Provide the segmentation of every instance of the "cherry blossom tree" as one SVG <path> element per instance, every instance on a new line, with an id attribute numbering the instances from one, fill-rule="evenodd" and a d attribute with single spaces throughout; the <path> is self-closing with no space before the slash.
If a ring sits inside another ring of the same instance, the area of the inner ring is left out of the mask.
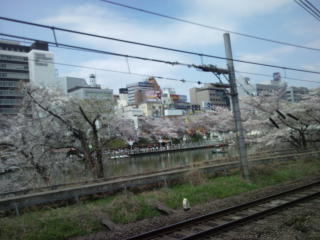
<path id="1" fill-rule="evenodd" d="M 105 100 L 94 99 L 82 100 L 61 95 L 57 92 L 43 87 L 27 85 L 24 89 L 25 95 L 20 113 L 12 119 L 6 124 L 5 131 L 1 131 L 1 139 L 0 146 L 11 152 L 15 155 L 12 161 L 16 162 L 16 165 L 28 168 L 32 175 L 39 176 L 42 181 L 47 184 L 51 183 L 54 176 L 62 169 L 68 169 L 71 171 L 79 170 L 83 165 L 83 169 L 90 172 L 93 178 L 104 178 L 104 153 L 107 140 L 118 137 L 123 138 L 133 137 L 136 135 L 133 124 L 130 120 L 121 119 L 114 115 L 113 110 L 112 103 Z M 2 165 L 8 167 L 10 164 L 6 160 L 7 164 Z M 6 122 L 3 116 L 1 118 L 2 122 Z"/>
<path id="2" fill-rule="evenodd" d="M 255 131 L 257 136 L 257 142 L 263 142 L 270 146 L 274 146 L 280 143 L 288 143 L 298 149 L 305 149 L 310 146 L 317 144 L 320 140 L 320 134 L 319 130 L 320 124 L 320 109 L 319 105 L 320 99 L 319 89 L 315 89 L 309 95 L 303 95 L 301 101 L 292 103 L 283 99 L 281 95 L 263 96 L 248 97 L 242 101 L 244 103 L 242 108 L 244 119 L 244 126 L 247 132 L 247 133 Z"/>
<path id="3" fill-rule="evenodd" d="M 203 135 L 212 131 L 218 131 L 225 132 L 232 131 L 234 128 L 233 123 L 234 125 L 232 114 L 228 109 L 222 108 L 218 108 L 214 111 L 192 115 L 180 116 L 168 118 L 143 118 L 141 122 L 141 135 L 155 138 L 163 137 L 182 138 L 185 134 L 189 135 L 198 134 Z"/>

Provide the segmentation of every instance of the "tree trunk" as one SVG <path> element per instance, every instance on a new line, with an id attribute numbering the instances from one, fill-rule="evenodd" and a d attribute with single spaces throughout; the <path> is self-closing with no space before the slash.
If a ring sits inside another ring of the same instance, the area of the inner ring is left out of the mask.
<path id="1" fill-rule="evenodd" d="M 100 144 L 99 138 L 98 136 L 98 132 L 94 124 L 93 130 L 94 146 L 94 147 L 96 155 L 97 171 L 97 178 L 103 178 L 105 177 L 104 173 L 103 158 L 102 150 Z"/>
<path id="2" fill-rule="evenodd" d="M 307 143 L 305 135 L 306 134 L 302 131 L 300 131 L 300 133 L 302 145 L 303 150 L 306 150 L 307 148 Z"/>

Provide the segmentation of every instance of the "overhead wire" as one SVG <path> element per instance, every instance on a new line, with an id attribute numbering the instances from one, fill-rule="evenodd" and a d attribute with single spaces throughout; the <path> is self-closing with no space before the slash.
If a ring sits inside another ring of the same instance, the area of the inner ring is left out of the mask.
<path id="1" fill-rule="evenodd" d="M 177 81 L 185 83 L 185 82 L 194 83 L 198 83 L 198 81 L 194 81 L 183 79 L 179 79 L 170 77 L 166 77 L 157 75 L 149 74 L 136 73 L 131 71 L 123 71 L 111 69 L 104 68 L 100 68 L 82 65 L 72 64 L 58 62 L 50 61 L 46 61 L 33 59 L 29 59 L 29 60 L 34 61 L 45 63 L 47 63 L 57 65 L 72 67 L 86 69 L 109 72 L 116 73 L 131 75 L 147 77 L 153 77 L 159 79 L 167 80 L 172 81 Z"/>
<path id="2" fill-rule="evenodd" d="M 298 0 L 294 0 L 297 4 L 312 16 L 317 20 L 320 21 L 320 13 L 319 15 L 314 11 L 305 3 L 302 1 Z"/>
<path id="3" fill-rule="evenodd" d="M 171 16 L 164 14 L 148 10 L 127 5 L 125 4 L 112 1 L 108 0 L 100 0 L 100 1 L 113 5 L 133 10 L 152 15 L 164 18 L 170 19 L 176 21 L 201 27 L 208 29 L 224 32 L 228 32 L 228 33 L 258 40 L 274 43 L 293 47 L 311 50 L 318 51 L 320 51 L 320 49 L 306 46 L 298 44 L 281 41 L 267 38 L 254 35 L 230 30 L 214 26 L 204 24 L 184 19 L 176 17 Z"/>
<path id="4" fill-rule="evenodd" d="M 305 0 L 305 1 L 311 8 L 312 9 L 319 15 L 320 15 L 320 10 L 313 4 L 308 0 Z"/>
<path id="5" fill-rule="evenodd" d="M 49 63 L 51 64 L 70 67 L 86 69 L 115 73 L 130 75 L 146 77 L 152 77 L 163 80 L 176 81 L 182 82 L 183 83 L 187 82 L 192 83 L 201 84 L 204 82 L 187 80 L 183 78 L 181 79 L 176 78 L 159 76 L 160 75 L 148 74 L 137 73 L 127 70 L 129 71 L 123 71 L 105 68 L 100 68 L 82 65 L 71 64 L 67 63 L 55 62 L 51 62 L 39 60 L 37 60 L 29 58 L 29 60 L 33 61 L 37 61 L 45 63 Z M 290 80 L 299 81 L 305 82 L 320 83 L 320 81 L 303 79 L 282 76 L 282 78 Z M 267 74 L 257 73 L 242 71 L 235 71 L 236 73 L 240 73 L 258 76 L 268 77 L 272 77 L 272 75 Z M 1 39 L 7 41 L 9 41 L 13 39 L 4 38 L 0 38 Z M 32 43 L 32 41 L 22 41 L 20 42 L 28 43 Z"/>
<path id="6" fill-rule="evenodd" d="M 299 81 L 305 82 L 320 83 L 320 81 L 312 80 L 302 79 L 290 77 L 284 76 L 282 76 L 282 78 L 290 80 Z M 260 73 L 256 73 L 244 71 L 235 71 L 236 73 L 240 73 L 252 75 L 258 76 L 269 77 L 273 77 L 272 75 Z"/>
<path id="7" fill-rule="evenodd" d="M 49 29 L 53 30 L 57 30 L 71 33 L 84 35 L 99 38 L 123 42 L 125 43 L 138 45 L 148 47 L 154 48 L 171 51 L 188 54 L 200 56 L 200 58 L 206 57 L 224 60 L 230 60 L 227 58 L 213 55 L 195 52 L 177 49 L 160 46 L 148 44 L 137 42 L 120 39 L 116 38 L 112 38 L 105 36 L 89 33 L 72 30 L 68 29 L 51 26 L 25 21 L 14 19 L 3 17 L 0 16 L 0 19 L 3 20 L 15 22 L 30 25 Z M 295 71 L 294 68 L 289 67 L 272 65 L 273 64 L 260 63 L 233 58 L 232 60 L 236 62 L 246 63 L 248 64 L 259 65 L 269 67 L 279 68 L 284 69 L 291 70 Z M 55 39 L 54 46 L 55 44 L 58 48 L 58 42 L 55 34 L 54 33 Z"/>
<path id="8" fill-rule="evenodd" d="M 103 54 L 121 57 L 137 59 L 137 60 L 150 61 L 155 62 L 172 65 L 172 66 L 177 65 L 185 66 L 190 68 L 192 67 L 196 67 L 196 65 L 192 64 L 184 63 L 176 61 L 172 61 L 145 57 L 131 55 L 119 53 L 108 51 L 97 49 L 85 47 L 74 45 L 66 44 L 59 42 L 57 46 L 55 42 L 48 41 L 44 41 L 39 39 L 32 38 L 20 36 L 10 34 L 0 33 L 0 35 L 15 38 L 34 41 L 47 42 L 50 46 L 60 48 L 70 49 L 75 50 Z"/>
<path id="9" fill-rule="evenodd" d="M 78 68 L 95 70 L 108 72 L 124 74 L 131 75 L 147 77 L 154 77 L 158 79 L 168 80 L 177 81 L 185 83 L 185 82 L 201 84 L 202 82 L 197 81 L 193 81 L 184 79 L 180 79 L 168 77 L 158 76 L 160 75 L 148 74 L 136 73 L 131 71 L 130 67 L 127 68 L 127 71 L 123 71 L 105 68 L 100 68 L 88 66 L 72 64 L 67 63 L 43 61 L 45 63 L 49 63 L 64 66 L 73 67 Z M 302 79 L 289 77 L 284 76 L 282 78 L 290 80 L 300 81 L 307 82 L 320 83 L 320 81 Z M 272 75 L 257 73 L 241 71 L 236 71 L 234 72 L 239 73 L 268 77 L 272 77 Z M 34 41 L 28 40 L 30 41 L 23 40 L 21 42 L 27 43 L 31 43 Z M 8 41 L 12 40 L 13 39 L 4 38 L 0 38 L 0 39 Z M 37 60 L 29 58 L 29 60 L 34 61 L 41 61 L 43 60 Z"/>
<path id="10" fill-rule="evenodd" d="M 79 46 L 61 43 L 60 41 L 59 43 L 48 41 L 46 41 L 50 46 L 55 47 L 69 49 L 81 51 L 97 53 L 110 55 L 122 57 L 155 62 L 172 65 L 173 66 L 177 65 L 184 66 L 190 68 L 194 68 L 201 69 L 201 66 L 193 64 L 188 63 L 184 63 L 176 61 L 172 61 L 152 58 L 124 54 L 108 51 L 90 48 Z M 300 72 L 316 74 L 320 74 L 320 71 L 315 71 L 303 69 L 284 66 L 263 63 L 248 61 L 237 59 L 231 59 L 224 57 L 220 57 L 209 55 L 204 54 L 203 56 L 210 56 L 213 58 L 228 60 L 234 60 L 232 61 L 243 63 L 255 65 L 267 67 Z M 34 41 L 44 41 L 43 40 L 26 37 L 4 33 L 0 33 L 0 35 L 8 37 Z"/>
<path id="11" fill-rule="evenodd" d="M 189 80 L 166 77 L 161 76 L 152 74 L 148 74 L 136 73 L 131 71 L 122 71 L 111 69 L 104 68 L 100 68 L 88 66 L 72 64 L 57 62 L 50 62 L 50 63 L 58 65 L 71 67 L 87 69 L 102 71 L 115 73 L 131 75 L 147 77 L 154 77 L 158 79 L 168 80 L 177 81 L 185 83 L 186 82 L 199 84 L 199 81 L 193 81 Z M 305 82 L 320 83 L 320 81 L 303 79 L 284 76 L 282 76 L 282 78 L 290 80 L 299 81 Z M 267 78 L 272 77 L 272 75 L 266 74 L 258 73 L 243 71 L 235 71 L 236 73 L 240 73 L 258 76 L 269 77 Z M 9 41 L 13 39 L 4 38 L 0 38 L 1 39 L 7 41 Z M 20 42 L 28 43 L 32 43 L 32 41 L 22 41 Z M 28 58 L 30 59 L 29 60 L 35 61 L 36 60 Z"/>

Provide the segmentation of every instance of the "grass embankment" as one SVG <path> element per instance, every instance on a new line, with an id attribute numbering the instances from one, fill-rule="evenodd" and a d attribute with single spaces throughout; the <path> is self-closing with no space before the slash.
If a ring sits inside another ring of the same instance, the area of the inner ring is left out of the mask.
<path id="1" fill-rule="evenodd" d="M 213 178 L 204 178 L 195 172 L 185 178 L 190 180 L 189 183 L 151 191 L 138 194 L 124 193 L 102 199 L 77 204 L 59 208 L 49 208 L 36 211 L 25 211 L 23 215 L 19 216 L 11 216 L 0 218 L 0 239 L 11 239 L 42 240 L 65 239 L 74 236 L 84 235 L 106 229 L 101 224 L 101 217 L 106 214 L 116 223 L 126 223 L 160 215 L 157 211 L 153 209 L 151 202 L 159 202 L 171 208 L 177 209 L 181 208 L 181 202 L 184 197 L 188 198 L 192 206 L 206 202 L 213 199 L 223 198 L 256 189 L 278 184 L 288 180 L 298 179 L 313 174 L 320 173 L 320 161 L 304 161 L 293 163 L 286 165 L 276 166 L 252 170 L 252 181 L 249 183 L 243 180 L 239 174 Z"/>

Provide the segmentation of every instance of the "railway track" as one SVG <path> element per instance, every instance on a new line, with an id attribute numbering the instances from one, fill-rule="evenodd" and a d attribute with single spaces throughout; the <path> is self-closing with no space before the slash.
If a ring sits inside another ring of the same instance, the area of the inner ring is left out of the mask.
<path id="1" fill-rule="evenodd" d="M 209 237 L 243 224 L 247 222 L 255 220 L 277 212 L 301 202 L 320 197 L 320 180 L 304 186 L 279 193 L 229 208 L 207 214 L 196 218 L 188 219 L 178 223 L 170 225 L 134 236 L 128 238 L 125 240 L 187 240 L 204 238 Z"/>

